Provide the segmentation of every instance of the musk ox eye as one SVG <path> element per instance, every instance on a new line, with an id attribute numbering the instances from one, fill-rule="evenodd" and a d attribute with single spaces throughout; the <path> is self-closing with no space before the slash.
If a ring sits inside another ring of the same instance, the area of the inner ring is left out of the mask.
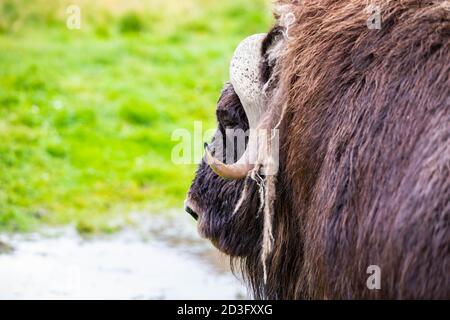
<path id="1" fill-rule="evenodd" d="M 225 85 L 218 102 L 216 113 L 217 120 L 221 129 L 233 128 L 238 128 L 247 129 L 248 123 L 242 103 L 231 84 L 227 83 Z"/>
<path id="2" fill-rule="evenodd" d="M 237 121 L 239 120 L 234 117 L 233 116 L 229 110 L 223 109 L 225 110 L 218 110 L 217 112 L 217 116 L 218 120 L 222 125 L 225 129 L 229 128 L 233 128 L 238 124 Z"/>

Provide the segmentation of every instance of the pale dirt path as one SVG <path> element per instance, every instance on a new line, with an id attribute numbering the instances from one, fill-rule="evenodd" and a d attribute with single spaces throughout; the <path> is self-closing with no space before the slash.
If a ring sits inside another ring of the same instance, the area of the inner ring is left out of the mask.
<path id="1" fill-rule="evenodd" d="M 14 247 L 14 252 L 7 254 L 0 254 L 0 299 L 237 299 L 246 297 L 246 291 L 240 282 L 230 273 L 226 262 L 219 258 L 219 254 L 205 241 L 196 236 L 195 228 L 187 218 L 171 222 L 160 219 L 148 219 L 137 228 L 127 229 L 112 236 L 83 239 L 71 228 L 45 230 L 38 234 L 9 236 L 1 234 L 0 239 Z"/>

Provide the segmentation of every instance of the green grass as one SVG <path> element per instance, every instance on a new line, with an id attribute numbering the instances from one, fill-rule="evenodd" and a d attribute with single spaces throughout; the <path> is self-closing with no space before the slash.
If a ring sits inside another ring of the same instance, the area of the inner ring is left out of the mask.
<path id="1" fill-rule="evenodd" d="M 265 0 L 241 1 L 183 0 L 184 7 L 178 8 L 179 0 L 151 0 L 149 4 L 140 8 L 110 8 L 106 6 L 90 6 L 89 1 L 81 1 L 82 15 L 82 30 L 66 29 L 64 3 L 55 2 L 4 0 L 0 5 L 0 231 L 28 231 L 43 223 L 50 225 L 76 223 L 79 231 L 110 230 L 108 223 L 113 217 L 138 209 L 160 212 L 167 208 L 180 207 L 194 174 L 195 165 L 178 166 L 171 162 L 171 150 L 177 142 L 170 139 L 174 129 L 181 128 L 193 129 L 194 121 L 202 121 L 205 128 L 215 127 L 214 108 L 223 82 L 227 80 L 228 63 L 233 50 L 243 37 L 266 30 L 271 22 L 269 3 Z M 154 4 L 162 5 L 163 9 L 151 9 Z"/>

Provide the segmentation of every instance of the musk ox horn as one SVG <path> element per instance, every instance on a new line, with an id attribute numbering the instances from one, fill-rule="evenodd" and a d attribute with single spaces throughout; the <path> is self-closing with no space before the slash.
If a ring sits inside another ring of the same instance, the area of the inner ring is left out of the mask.
<path id="1" fill-rule="evenodd" d="M 260 66 L 262 62 L 261 50 L 263 41 L 267 34 L 256 34 L 244 39 L 238 46 L 234 54 L 230 64 L 230 81 L 243 106 L 247 116 L 250 128 L 256 128 L 262 116 L 266 110 L 266 106 L 262 92 L 262 86 L 260 72 Z"/>
<path id="2" fill-rule="evenodd" d="M 260 66 L 262 62 L 261 49 L 262 43 L 267 34 L 256 34 L 245 39 L 238 45 L 230 64 L 230 81 L 244 108 L 249 124 L 250 131 L 247 149 L 238 161 L 233 164 L 226 164 L 215 158 L 207 148 L 205 150 L 205 159 L 215 173 L 224 178 L 236 180 L 247 176 L 248 172 L 253 169 L 258 159 L 258 144 L 260 139 L 258 139 L 258 133 L 264 129 L 260 122 L 267 111 L 267 105 L 263 91 L 263 86 L 260 76 Z"/>

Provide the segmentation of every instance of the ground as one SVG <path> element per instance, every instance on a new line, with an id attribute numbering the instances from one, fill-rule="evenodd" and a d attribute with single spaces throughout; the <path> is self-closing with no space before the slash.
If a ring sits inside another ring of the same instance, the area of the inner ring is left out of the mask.
<path id="1" fill-rule="evenodd" d="M 173 130 L 180 128 L 193 129 L 194 121 L 203 121 L 205 128 L 215 127 L 214 108 L 223 82 L 227 80 L 228 63 L 234 48 L 244 36 L 266 31 L 271 22 L 270 1 L 260 0 L 245 1 L 237 0 L 218 1 L 198 0 L 97 1 L 94 5 L 91 1 L 3 0 L 0 7 L 0 231 L 29 231 L 43 224 L 56 225 L 74 222 L 80 232 L 113 231 L 126 221 L 126 213 L 136 209 L 157 212 L 180 207 L 195 171 L 195 165 L 176 166 L 171 160 L 171 149 L 178 142 L 170 140 Z M 80 5 L 81 11 L 81 29 L 69 30 L 66 25 L 68 3 Z"/>

